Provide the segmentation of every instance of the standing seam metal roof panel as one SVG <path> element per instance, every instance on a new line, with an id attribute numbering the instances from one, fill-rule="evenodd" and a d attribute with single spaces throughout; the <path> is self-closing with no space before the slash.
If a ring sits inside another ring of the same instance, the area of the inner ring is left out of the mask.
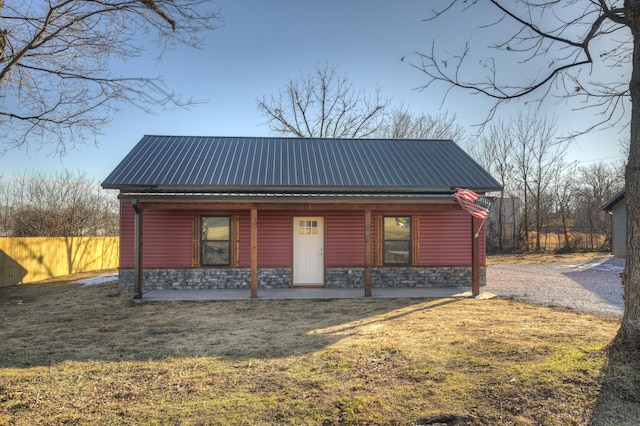
<path id="1" fill-rule="evenodd" d="M 319 188 L 333 191 L 341 188 L 391 191 L 400 188 L 413 188 L 424 191 L 443 190 L 458 186 L 487 191 L 500 189 L 500 185 L 466 153 L 451 140 L 332 139 L 308 138 L 268 138 L 153 136 L 144 136 L 140 141 L 103 182 L 104 188 L 171 188 L 175 190 L 206 190 L 214 188 L 254 189 Z"/>
<path id="2" fill-rule="evenodd" d="M 184 180 L 187 184 L 192 185 L 195 181 L 194 177 L 198 174 L 201 167 L 202 161 L 198 161 L 199 158 L 207 159 L 205 152 L 208 151 L 209 147 L 207 144 L 198 144 L 194 137 L 193 143 L 197 145 L 196 146 L 188 164 L 188 167 L 185 174 Z"/>

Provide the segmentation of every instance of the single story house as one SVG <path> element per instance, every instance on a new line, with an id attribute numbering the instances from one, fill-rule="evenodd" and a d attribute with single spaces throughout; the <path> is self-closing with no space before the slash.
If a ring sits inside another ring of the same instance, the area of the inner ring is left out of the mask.
<path id="1" fill-rule="evenodd" d="M 120 190 L 120 290 L 141 296 L 150 289 L 246 288 L 254 298 L 262 288 L 350 287 L 362 288 L 366 297 L 377 287 L 422 287 L 474 284 L 474 293 L 486 281 L 484 230 L 477 239 L 472 236 L 481 225 L 451 197 L 457 186 L 481 193 L 499 190 L 501 185 L 451 140 L 329 139 L 321 138 L 149 136 L 144 136 L 102 183 L 103 188 Z"/>
<path id="2" fill-rule="evenodd" d="M 626 258 L 627 221 L 626 203 L 625 194 L 625 188 L 616 194 L 600 208 L 611 215 L 612 237 L 611 247 L 613 256 Z"/>

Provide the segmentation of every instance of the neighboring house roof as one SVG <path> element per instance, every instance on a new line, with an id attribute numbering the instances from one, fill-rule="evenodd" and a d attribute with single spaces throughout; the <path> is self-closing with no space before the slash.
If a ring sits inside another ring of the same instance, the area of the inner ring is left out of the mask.
<path id="1" fill-rule="evenodd" d="M 321 138 L 241 137 L 147 136 L 141 140 L 102 183 L 103 188 L 112 189 L 175 192 L 290 192 L 393 193 L 449 193 L 457 186 L 481 192 L 495 191 L 501 188 L 499 183 L 456 144 L 450 140 L 333 139 Z"/>
<path id="2" fill-rule="evenodd" d="M 601 210 L 606 211 L 610 211 L 614 208 L 617 203 L 624 199 L 625 195 L 625 189 L 622 189 L 601 207 Z"/>

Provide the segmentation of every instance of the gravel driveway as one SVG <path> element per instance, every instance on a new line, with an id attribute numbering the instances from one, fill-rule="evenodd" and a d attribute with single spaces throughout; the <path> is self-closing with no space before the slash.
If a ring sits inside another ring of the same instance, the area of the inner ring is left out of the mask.
<path id="1" fill-rule="evenodd" d="M 487 285 L 483 290 L 504 298 L 510 298 L 524 302 L 552 306 L 558 306 L 595 314 L 621 317 L 623 313 L 623 292 L 620 275 L 625 265 L 625 259 L 606 257 L 584 261 L 565 263 L 525 264 L 496 264 L 487 266 Z"/>

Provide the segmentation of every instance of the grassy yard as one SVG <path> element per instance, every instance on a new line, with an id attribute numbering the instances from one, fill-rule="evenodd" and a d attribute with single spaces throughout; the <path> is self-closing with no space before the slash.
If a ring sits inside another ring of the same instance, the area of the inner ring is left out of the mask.
<path id="1" fill-rule="evenodd" d="M 619 325 L 619 320 L 501 300 L 440 299 L 249 301 L 194 303 L 134 304 L 130 298 L 118 296 L 114 283 L 85 287 L 61 282 L 0 288 L 0 425 L 72 424 L 369 425 L 421 425 L 435 423 L 477 425 L 635 425 L 640 417 L 640 362 L 625 359 L 606 350 Z"/>

